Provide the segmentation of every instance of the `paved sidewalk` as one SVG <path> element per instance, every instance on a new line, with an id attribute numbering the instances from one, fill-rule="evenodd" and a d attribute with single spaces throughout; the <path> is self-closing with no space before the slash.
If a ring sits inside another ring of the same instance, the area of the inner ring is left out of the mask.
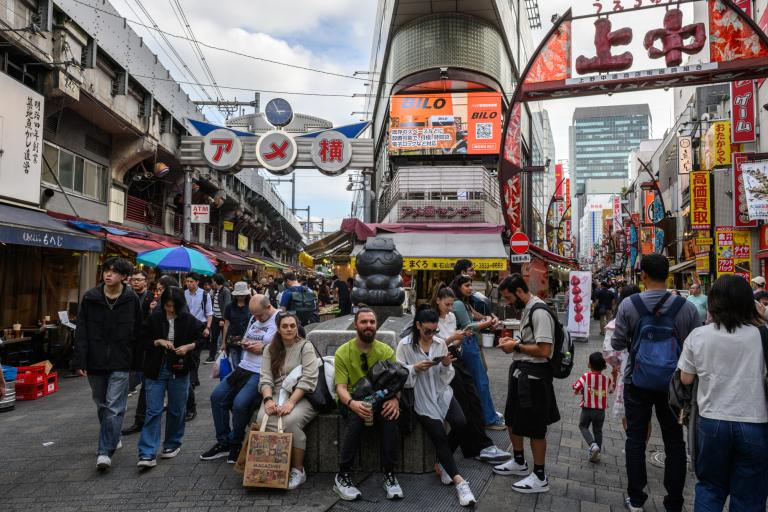
<path id="1" fill-rule="evenodd" d="M 213 429 L 208 398 L 215 382 L 207 378 L 210 366 L 201 367 L 202 386 L 197 389 L 199 417 L 188 424 L 182 453 L 174 459 L 160 460 L 157 467 L 145 474 L 136 469 L 138 435 L 123 437 L 124 448 L 113 457 L 113 468 L 104 475 L 95 470 L 95 454 L 98 431 L 94 405 L 85 379 L 60 379 L 60 392 L 37 401 L 18 403 L 15 411 L 0 414 L 0 508 L 4 511 L 53 510 L 60 511 L 151 510 L 297 512 L 334 510 L 343 511 L 386 511 L 460 510 L 453 489 L 441 486 L 434 474 L 404 475 L 401 479 L 406 496 L 405 500 L 393 504 L 383 498 L 380 475 L 358 474 L 356 478 L 365 493 L 365 501 L 350 503 L 338 502 L 332 490 L 333 474 L 310 474 L 304 487 L 292 492 L 243 489 L 241 479 L 223 459 L 207 462 L 199 461 L 199 454 L 213 443 Z M 459 469 L 466 474 L 479 501 L 477 509 L 482 511 L 511 510 L 546 510 L 572 512 L 622 509 L 625 481 L 623 438 L 620 422 L 609 414 L 605 429 L 604 451 L 600 464 L 591 464 L 586 459 L 586 448 L 578 430 L 578 400 L 570 393 L 570 380 L 557 382 L 558 400 L 563 420 L 550 430 L 547 464 L 552 489 L 548 494 L 523 496 L 509 489 L 514 479 L 493 475 L 490 465 L 459 458 Z M 500 350 L 492 349 L 487 354 L 496 407 L 503 411 L 509 360 Z M 662 510 L 663 471 L 649 465 L 649 487 L 652 498 L 646 505 L 646 511 Z M 577 345 L 575 380 L 589 352 L 600 349 L 602 343 L 594 335 L 589 345 Z M 689 473 L 686 498 L 689 509 L 692 502 L 693 474 Z M 649 451 L 660 447 L 659 430 L 655 427 Z M 130 398 L 126 425 L 132 421 L 136 400 L 136 396 Z M 500 445 L 508 441 L 504 432 L 492 432 Z"/>

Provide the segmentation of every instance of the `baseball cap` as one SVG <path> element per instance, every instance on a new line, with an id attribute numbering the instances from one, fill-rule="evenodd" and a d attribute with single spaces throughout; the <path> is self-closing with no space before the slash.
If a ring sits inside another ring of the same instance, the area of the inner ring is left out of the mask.
<path id="1" fill-rule="evenodd" d="M 756 284 L 761 286 L 765 286 L 766 282 L 765 278 L 761 276 L 755 276 L 751 281 Z"/>

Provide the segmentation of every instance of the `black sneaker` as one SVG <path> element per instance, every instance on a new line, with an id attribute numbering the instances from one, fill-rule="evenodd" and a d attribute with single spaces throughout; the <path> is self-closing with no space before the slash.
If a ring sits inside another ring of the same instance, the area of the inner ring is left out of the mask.
<path id="1" fill-rule="evenodd" d="M 228 446 L 218 443 L 216 443 L 212 448 L 200 455 L 200 460 L 212 460 L 220 458 L 227 456 L 230 449 Z"/>
<path id="2" fill-rule="evenodd" d="M 229 451 L 227 458 L 227 464 L 236 464 L 240 454 L 241 450 L 241 446 L 240 444 L 232 446 Z"/>
<path id="3" fill-rule="evenodd" d="M 196 416 L 196 411 L 187 411 L 186 415 L 185 416 L 184 421 L 187 422 L 194 420 Z"/>

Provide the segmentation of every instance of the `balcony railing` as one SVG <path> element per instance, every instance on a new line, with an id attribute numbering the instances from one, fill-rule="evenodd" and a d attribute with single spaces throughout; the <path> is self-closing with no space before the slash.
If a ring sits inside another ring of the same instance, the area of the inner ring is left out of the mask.
<path id="1" fill-rule="evenodd" d="M 128 195 L 126 202 L 126 212 L 125 219 L 149 226 L 158 227 L 162 227 L 162 208 L 158 205 L 143 200 L 134 196 Z"/>

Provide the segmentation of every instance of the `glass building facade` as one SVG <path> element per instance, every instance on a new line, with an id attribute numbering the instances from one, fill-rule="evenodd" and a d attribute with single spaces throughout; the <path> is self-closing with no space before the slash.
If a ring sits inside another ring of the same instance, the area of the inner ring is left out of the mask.
<path id="1" fill-rule="evenodd" d="M 577 108 L 574 112 L 573 121 L 570 133 L 571 171 L 577 186 L 581 185 L 589 178 L 628 178 L 628 154 L 640 146 L 640 141 L 650 138 L 651 120 L 648 104 L 601 107 Z"/>

